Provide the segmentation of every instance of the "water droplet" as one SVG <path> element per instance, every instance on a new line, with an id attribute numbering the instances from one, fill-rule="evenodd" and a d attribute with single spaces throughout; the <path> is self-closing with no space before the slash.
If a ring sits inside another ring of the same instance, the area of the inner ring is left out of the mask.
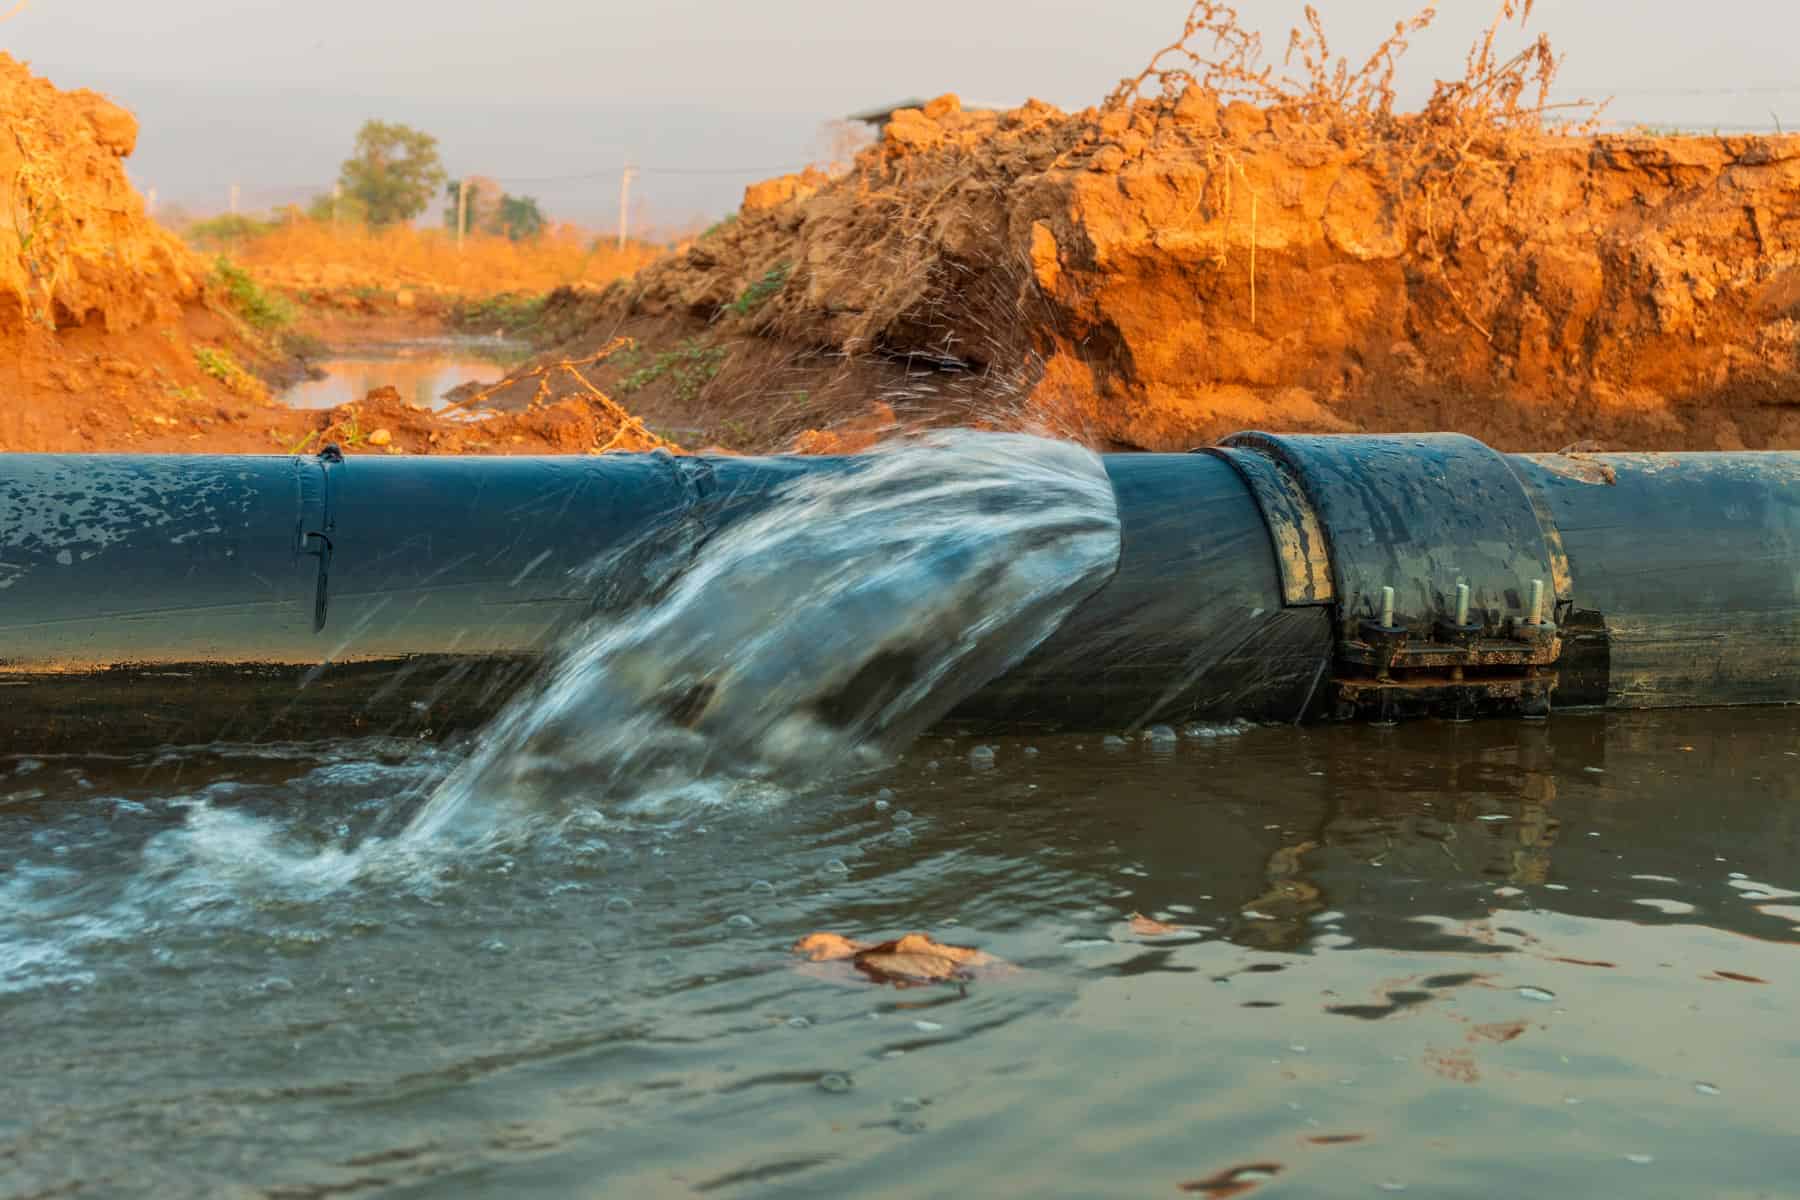
<path id="1" fill-rule="evenodd" d="M 604 911 L 613 914 L 624 914 L 632 912 L 635 906 L 631 900 L 623 896 L 615 895 L 607 899 L 604 905 Z"/>
<path id="2" fill-rule="evenodd" d="M 771 896 L 775 894 L 776 888 L 771 882 L 764 880 L 756 880 L 750 884 L 748 890 L 751 894 L 761 896 Z"/>
<path id="3" fill-rule="evenodd" d="M 1710 1096 L 1716 1096 L 1721 1094 L 1721 1090 L 1715 1085 L 1705 1082 L 1695 1082 L 1694 1089 L 1698 1094 Z"/>
<path id="4" fill-rule="evenodd" d="M 1521 986 L 1516 989 L 1517 994 L 1526 999 L 1539 1002 L 1548 1002 L 1555 999 L 1554 993 L 1544 989 L 1532 986 Z"/>
<path id="5" fill-rule="evenodd" d="M 755 927 L 756 923 L 753 918 L 746 914 L 738 913 L 728 917 L 726 924 L 734 929 L 750 929 Z"/>
<path id="6" fill-rule="evenodd" d="M 853 1086 L 853 1081 L 849 1076 L 837 1073 L 828 1073 L 819 1079 L 817 1085 L 820 1089 L 829 1093 L 840 1094 L 850 1091 Z"/>

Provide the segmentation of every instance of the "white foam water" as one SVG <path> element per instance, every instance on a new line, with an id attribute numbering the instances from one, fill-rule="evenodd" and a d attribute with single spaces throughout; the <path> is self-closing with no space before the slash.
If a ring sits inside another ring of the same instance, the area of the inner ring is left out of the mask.
<path id="1" fill-rule="evenodd" d="M 485 732 L 478 747 L 414 818 L 406 837 L 481 836 L 510 813 L 708 803 L 747 789 L 764 796 L 772 781 L 806 781 L 881 761 L 1040 643 L 1115 567 L 1120 545 L 1115 498 L 1099 457 L 1076 445 L 1024 436 L 961 432 L 931 436 L 795 480 L 764 508 L 705 540 L 647 604 L 595 619 L 570 633 L 540 685 L 515 699 Z"/>

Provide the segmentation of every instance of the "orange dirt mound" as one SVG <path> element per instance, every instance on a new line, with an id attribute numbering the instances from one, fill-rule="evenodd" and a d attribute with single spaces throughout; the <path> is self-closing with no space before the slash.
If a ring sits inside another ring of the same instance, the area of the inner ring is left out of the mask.
<path id="1" fill-rule="evenodd" d="M 1308 100 L 1254 105 L 1195 83 L 1176 93 L 1068 115 L 1038 101 L 1007 112 L 965 111 L 951 98 L 898 114 L 847 175 L 756 185 L 737 221 L 604 294 L 560 294 L 550 307 L 572 350 L 619 331 L 662 325 L 730 352 L 688 415 L 712 428 L 781 408 L 746 449 L 790 444 L 807 424 L 868 423 L 871 400 L 909 418 L 1042 428 L 1110 448 L 1184 449 L 1248 426 L 1290 431 L 1463 430 L 1505 449 L 1547 449 L 1584 439 L 1636 449 L 1800 448 L 1800 136 L 1640 137 L 1547 132 L 1531 121 L 1431 108 L 1411 116 L 1339 110 Z M 732 363 L 763 362 L 770 389 L 760 394 Z M 854 364 L 879 364 L 894 377 L 852 376 Z M 810 407 L 771 400 L 770 392 L 808 397 Z"/>
<path id="2" fill-rule="evenodd" d="M 211 415 L 222 404 L 259 407 L 267 402 L 262 385 L 241 368 L 255 364 L 263 352 L 233 318 L 207 300 L 207 269 L 179 240 L 150 221 L 121 164 L 136 146 L 137 122 L 129 112 L 89 90 L 60 91 L 0 52 L 0 181 L 0 348 L 0 449 L 82 449 L 117 443 L 138 427 L 148 436 L 163 435 L 173 422 Z"/>

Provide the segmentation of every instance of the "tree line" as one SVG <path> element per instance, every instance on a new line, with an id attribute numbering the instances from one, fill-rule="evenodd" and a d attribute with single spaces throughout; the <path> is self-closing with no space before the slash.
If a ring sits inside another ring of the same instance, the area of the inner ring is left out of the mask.
<path id="1" fill-rule="evenodd" d="M 359 130 L 352 155 L 342 163 L 336 192 L 314 198 L 307 215 L 318 221 L 358 221 L 376 227 L 411 221 L 423 214 L 440 191 L 449 201 L 444 213 L 446 227 L 456 231 L 461 220 L 468 231 L 501 235 L 516 241 L 534 238 L 547 224 L 535 198 L 508 194 L 494 181 L 484 177 L 450 180 L 440 158 L 436 137 L 403 124 L 369 119 Z"/>

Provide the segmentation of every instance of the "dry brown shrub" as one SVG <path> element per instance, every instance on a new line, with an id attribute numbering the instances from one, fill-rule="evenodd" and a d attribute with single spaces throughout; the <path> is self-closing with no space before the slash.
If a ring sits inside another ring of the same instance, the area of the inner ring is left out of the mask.
<path id="1" fill-rule="evenodd" d="M 1122 80 L 1105 101 L 1106 108 L 1126 107 L 1144 97 L 1145 84 L 1154 83 L 1163 98 L 1169 98 L 1194 85 L 1227 100 L 1242 100 L 1312 118 L 1364 126 L 1386 132 L 1412 127 L 1523 130 L 1542 129 L 1546 114 L 1559 108 L 1586 111 L 1590 121 L 1596 106 L 1584 100 L 1552 106 L 1548 96 L 1561 62 L 1543 33 L 1522 50 L 1504 58 L 1496 46 L 1504 29 L 1512 24 L 1524 30 L 1536 0 L 1501 0 L 1492 21 L 1468 53 L 1462 78 L 1438 81 L 1415 122 L 1397 121 L 1395 83 L 1400 63 L 1414 35 L 1431 26 L 1437 15 L 1436 5 L 1427 5 L 1411 16 L 1395 22 L 1394 31 L 1355 68 L 1346 56 L 1334 56 L 1319 13 L 1311 4 L 1305 8 L 1303 27 L 1291 28 L 1283 68 L 1298 67 L 1299 74 L 1279 74 L 1262 60 L 1262 36 L 1243 27 L 1237 9 L 1218 0 L 1194 0 L 1179 38 L 1156 53 L 1140 74 Z"/>

